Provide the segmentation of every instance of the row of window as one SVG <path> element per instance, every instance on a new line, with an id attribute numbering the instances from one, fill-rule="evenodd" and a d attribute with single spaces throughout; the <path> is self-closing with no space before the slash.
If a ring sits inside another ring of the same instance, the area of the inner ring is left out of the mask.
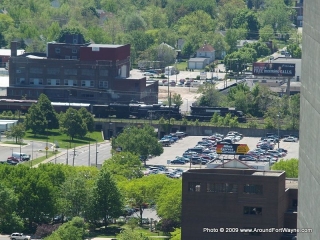
<path id="1" fill-rule="evenodd" d="M 81 75 L 90 76 L 95 76 L 95 69 L 81 69 L 80 73 Z M 60 68 L 47 68 L 46 70 L 48 75 L 56 75 L 60 74 Z M 34 67 L 29 69 L 29 73 L 32 74 L 43 74 L 44 70 L 43 68 L 34 68 Z M 63 71 L 65 75 L 72 75 L 77 76 L 78 74 L 78 70 L 76 69 L 64 69 L 64 71 Z M 109 71 L 106 69 L 100 69 L 98 74 L 100 75 L 98 76 L 107 76 L 109 75 Z M 24 73 L 26 72 L 25 68 L 18 68 L 20 69 L 16 69 L 16 73 L 21 74 L 19 73 Z"/>
<path id="2" fill-rule="evenodd" d="M 57 54 L 61 53 L 61 49 L 57 47 L 55 49 L 55 53 L 57 53 Z M 77 49 L 73 48 L 72 51 L 73 54 L 75 54 L 79 51 Z"/>
<path id="3" fill-rule="evenodd" d="M 206 183 L 206 192 L 225 193 L 237 193 L 238 191 L 238 185 L 233 183 L 215 183 L 209 182 L 211 183 Z M 243 193 L 248 194 L 263 194 L 263 185 L 253 184 L 245 184 L 243 187 Z M 189 182 L 189 186 L 188 187 L 189 191 L 194 192 L 201 192 L 201 182 Z"/>
<path id="4" fill-rule="evenodd" d="M 28 90 L 29 91 L 21 90 L 10 90 L 10 92 L 8 92 L 8 95 L 13 96 L 31 96 L 31 94 L 36 96 L 37 98 L 41 93 L 41 91 L 36 91 L 36 92 Z M 87 94 L 81 94 L 81 97 L 84 98 L 93 98 L 94 96 L 94 94 L 93 93 L 89 94 L 91 93 Z M 58 94 L 56 93 L 52 94 L 51 92 L 50 97 L 64 97 L 63 94 Z"/>
<path id="5" fill-rule="evenodd" d="M 55 86 L 61 85 L 70 86 L 78 86 L 78 80 L 74 80 L 66 79 L 64 81 L 60 81 L 60 79 L 47 79 L 46 81 L 46 85 Z M 44 84 L 44 80 L 43 79 L 35 78 L 30 78 L 29 81 L 29 85 L 42 85 Z M 96 81 L 90 80 L 81 80 L 81 86 L 84 87 L 94 87 L 94 82 Z M 99 88 L 108 88 L 108 81 L 99 81 Z M 16 83 L 19 84 L 26 84 L 25 78 L 17 78 Z"/>

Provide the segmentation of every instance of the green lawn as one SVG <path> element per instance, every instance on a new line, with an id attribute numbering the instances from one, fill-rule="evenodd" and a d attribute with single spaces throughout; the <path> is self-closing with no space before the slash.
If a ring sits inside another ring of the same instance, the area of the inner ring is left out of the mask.
<path id="1" fill-rule="evenodd" d="M 48 136 L 46 135 L 36 135 L 36 136 L 30 131 L 27 132 L 24 138 L 24 139 L 29 140 L 43 141 L 47 141 L 50 143 L 58 143 L 59 148 L 64 148 L 77 147 L 83 145 L 88 144 L 89 140 L 90 142 L 94 142 L 96 141 L 101 142 L 103 141 L 102 136 L 100 131 L 96 132 L 89 133 L 84 137 L 80 139 L 76 138 L 72 140 L 65 134 L 60 133 L 58 129 L 48 130 Z"/>
<path id="2" fill-rule="evenodd" d="M 186 60 L 181 61 L 183 62 L 178 62 L 176 65 L 178 70 L 181 71 L 186 71 L 187 65 L 187 64 Z"/>
<path id="3" fill-rule="evenodd" d="M 55 155 L 55 154 L 59 154 L 59 152 L 53 153 L 55 152 L 49 151 L 48 150 L 47 157 L 45 156 L 40 157 L 29 161 L 26 161 L 20 164 L 22 164 L 27 166 L 31 166 L 30 167 L 40 163 L 47 159 L 48 158 L 49 158 Z"/>
<path id="4" fill-rule="evenodd" d="M 20 145 L 20 143 L 15 141 L 5 141 L 2 143 L 7 144 Z M 21 143 L 21 145 L 27 145 L 27 143 Z"/>

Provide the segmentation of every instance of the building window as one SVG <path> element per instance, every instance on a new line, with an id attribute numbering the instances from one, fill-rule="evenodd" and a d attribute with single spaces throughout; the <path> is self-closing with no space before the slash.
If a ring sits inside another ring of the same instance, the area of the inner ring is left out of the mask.
<path id="1" fill-rule="evenodd" d="M 60 48 L 55 48 L 55 53 L 59 54 L 60 52 Z"/>
<path id="2" fill-rule="evenodd" d="M 60 85 L 60 80 L 58 78 L 56 81 L 56 85 Z"/>
<path id="3" fill-rule="evenodd" d="M 64 81 L 64 85 L 68 85 L 68 81 L 70 80 L 65 79 Z"/>
<path id="4" fill-rule="evenodd" d="M 72 53 L 75 53 L 73 54 L 77 53 L 77 49 L 72 49 Z"/>
<path id="5" fill-rule="evenodd" d="M 207 192 L 216 192 L 233 193 L 237 193 L 238 191 L 238 186 L 237 184 L 229 183 L 207 183 Z"/>
<path id="6" fill-rule="evenodd" d="M 42 74 L 43 73 L 43 69 L 41 68 L 31 67 L 33 68 L 30 68 L 29 72 L 32 74 Z"/>
<path id="7" fill-rule="evenodd" d="M 245 186 L 244 184 L 244 193 L 249 194 L 263 194 L 263 186 L 261 185 L 250 184 L 246 184 Z"/>
<path id="8" fill-rule="evenodd" d="M 25 84 L 25 78 L 16 78 L 16 84 Z"/>
<path id="9" fill-rule="evenodd" d="M 47 85 L 51 85 L 51 79 L 47 79 Z"/>
<path id="10" fill-rule="evenodd" d="M 82 80 L 81 82 L 81 86 L 86 87 L 94 87 L 94 81 L 90 80 Z"/>
<path id="11" fill-rule="evenodd" d="M 60 69 L 58 68 L 47 68 L 47 74 L 53 75 L 60 74 Z"/>
<path id="12" fill-rule="evenodd" d="M 189 182 L 189 184 L 188 188 L 190 192 L 200 192 L 201 188 L 201 183 L 199 182 Z"/>
<path id="13" fill-rule="evenodd" d="M 43 85 L 43 80 L 41 79 L 38 80 L 39 85 Z"/>
<path id="14" fill-rule="evenodd" d="M 29 84 L 32 85 L 34 85 L 34 79 L 32 78 L 29 79 Z"/>
<path id="15" fill-rule="evenodd" d="M 81 97 L 88 98 L 93 98 L 94 96 L 94 94 L 81 94 Z"/>
<path id="16" fill-rule="evenodd" d="M 89 76 L 94 76 L 94 70 L 92 69 L 82 69 L 81 71 L 82 75 Z"/>
<path id="17" fill-rule="evenodd" d="M 99 81 L 99 87 L 102 88 L 108 88 L 108 81 Z"/>
<path id="18" fill-rule="evenodd" d="M 77 86 L 77 80 L 73 80 L 73 86 Z"/>
<path id="19" fill-rule="evenodd" d="M 99 75 L 102 76 L 108 76 L 108 70 L 104 69 L 100 69 L 99 71 Z"/>
<path id="20" fill-rule="evenodd" d="M 262 215 L 262 208 L 260 207 L 251 207 L 245 206 L 243 209 L 243 214 L 246 215 Z"/>
<path id="21" fill-rule="evenodd" d="M 77 75 L 77 69 L 65 69 L 64 72 L 65 75 Z"/>

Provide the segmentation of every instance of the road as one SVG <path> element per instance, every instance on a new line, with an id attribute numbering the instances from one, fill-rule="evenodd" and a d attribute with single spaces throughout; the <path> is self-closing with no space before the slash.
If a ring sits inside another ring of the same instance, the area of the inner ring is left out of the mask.
<path id="1" fill-rule="evenodd" d="M 23 141 L 28 145 L 21 145 L 21 153 L 25 153 L 31 156 L 31 160 L 33 156 L 33 159 L 43 156 L 45 156 L 46 152 L 45 147 L 46 149 L 46 142 L 30 141 Z M 16 152 L 20 153 L 20 145 L 8 144 L 1 144 L 0 142 L 0 160 L 5 161 L 8 157 L 12 156 L 12 152 Z M 7 140 L 8 139 L 2 138 L 2 142 Z"/>
<path id="2" fill-rule="evenodd" d="M 90 144 L 90 148 L 89 149 L 89 144 L 75 149 L 63 150 L 62 149 L 63 154 L 58 157 L 54 159 L 50 162 L 59 164 L 60 163 L 77 166 L 95 166 L 97 162 L 98 165 L 103 164 L 103 162 L 107 159 L 111 158 L 111 146 L 109 142 L 102 142 L 104 143 Z"/>

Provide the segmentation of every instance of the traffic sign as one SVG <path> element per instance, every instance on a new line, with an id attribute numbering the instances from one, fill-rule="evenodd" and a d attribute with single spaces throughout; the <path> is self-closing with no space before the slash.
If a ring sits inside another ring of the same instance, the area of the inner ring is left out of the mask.
<path id="1" fill-rule="evenodd" d="M 45 150 L 48 150 L 50 148 L 46 147 L 45 146 Z"/>
<path id="2" fill-rule="evenodd" d="M 246 154 L 249 150 L 249 146 L 248 148 L 247 144 L 217 144 L 216 149 L 217 154 L 234 155 L 242 155 Z"/>

